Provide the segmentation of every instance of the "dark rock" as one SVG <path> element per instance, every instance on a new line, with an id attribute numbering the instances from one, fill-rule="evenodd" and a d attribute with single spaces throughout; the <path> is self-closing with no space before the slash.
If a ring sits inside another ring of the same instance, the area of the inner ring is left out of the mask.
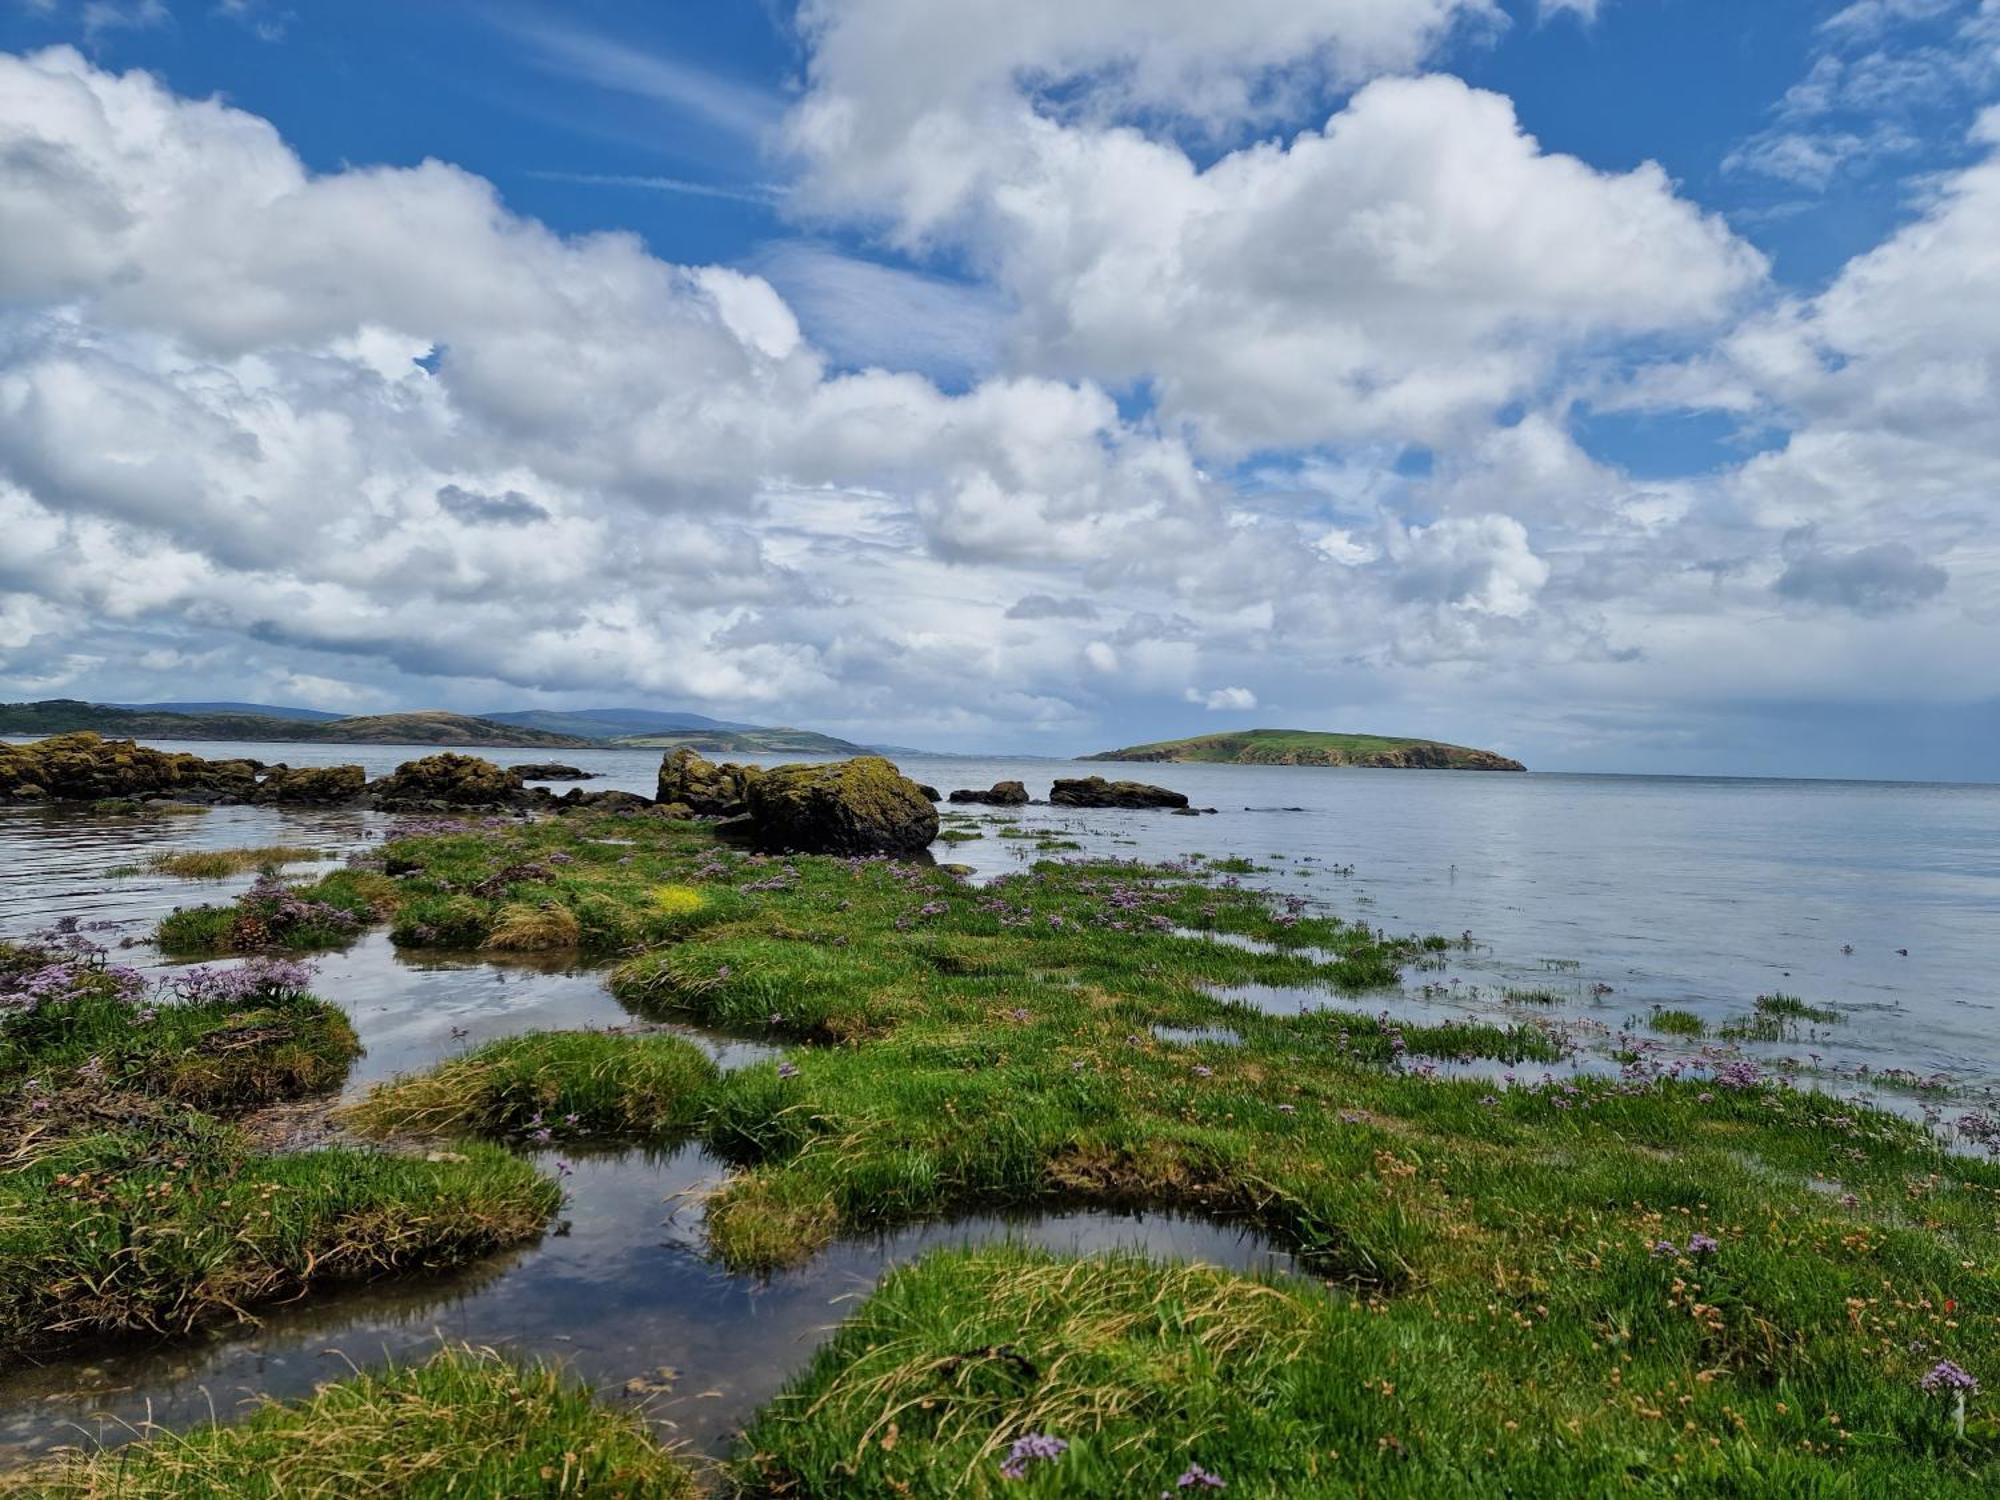
<path id="1" fill-rule="evenodd" d="M 1132 781 L 1108 781 L 1099 775 L 1085 778 L 1059 779 L 1054 782 L 1050 798 L 1052 805 L 1083 808 L 1101 808 L 1172 809 L 1187 808 L 1189 799 L 1185 795 L 1156 786 Z"/>
<path id="2" fill-rule="evenodd" d="M 368 785 L 367 793 L 377 807 L 389 810 L 428 810 L 515 805 L 524 789 L 517 773 L 482 758 L 446 752 L 403 763 L 392 774 Z"/>
<path id="3" fill-rule="evenodd" d="M 713 763 L 685 746 L 664 756 L 659 774 L 656 801 L 661 804 L 683 804 L 693 815 L 726 818 L 740 815 L 746 811 L 748 790 L 766 773 L 759 766 Z"/>
<path id="4" fill-rule="evenodd" d="M 576 781 L 597 779 L 599 773 L 589 772 L 573 765 L 558 762 L 519 763 L 509 768 L 524 781 Z"/>
<path id="5" fill-rule="evenodd" d="M 0 744 L 0 801 L 85 800 L 170 798 L 180 800 L 248 801 L 255 788 L 256 770 L 248 761 L 209 761 L 193 755 L 144 747 L 131 740 L 107 740 L 94 732 L 80 731 L 24 745 Z"/>
<path id="6" fill-rule="evenodd" d="M 934 804 L 944 799 L 937 788 L 928 784 L 918 783 L 919 791 Z"/>
<path id="7" fill-rule="evenodd" d="M 615 789 L 586 793 L 573 788 L 561 801 L 560 811 L 581 810 L 627 814 L 649 810 L 655 805 L 642 795 Z"/>
<path id="8" fill-rule="evenodd" d="M 854 855 L 877 854 L 911 855 L 925 851 L 938 835 L 938 812 L 916 784 L 883 757 L 864 756 L 833 763 L 786 765 L 766 771 L 748 785 L 751 840 L 765 850 Z"/>
<path id="9" fill-rule="evenodd" d="M 334 806 L 355 802 L 366 786 L 366 772 L 358 765 L 291 768 L 281 765 L 270 769 L 258 784 L 255 796 L 256 802 L 289 805 Z"/>
<path id="10" fill-rule="evenodd" d="M 964 789 L 954 790 L 948 799 L 953 803 L 967 803 L 1000 806 L 1025 806 L 1029 800 L 1027 790 L 1021 781 L 1000 781 L 988 790 Z"/>

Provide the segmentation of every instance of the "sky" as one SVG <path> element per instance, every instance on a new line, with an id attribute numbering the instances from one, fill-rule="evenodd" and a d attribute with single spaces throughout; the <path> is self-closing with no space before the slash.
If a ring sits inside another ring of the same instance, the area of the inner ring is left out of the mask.
<path id="1" fill-rule="evenodd" d="M 569 0 L 0 0 L 0 698 L 239 699 L 354 711 L 646 705 L 947 750 L 1066 754 L 1165 737 L 1268 725 L 1420 735 L 1504 750 L 1540 769 L 2000 780 L 2000 0 Z"/>

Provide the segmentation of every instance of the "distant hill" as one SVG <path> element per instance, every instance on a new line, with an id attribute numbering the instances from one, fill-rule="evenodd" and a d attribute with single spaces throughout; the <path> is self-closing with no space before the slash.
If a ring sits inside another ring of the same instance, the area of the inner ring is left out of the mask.
<path id="1" fill-rule="evenodd" d="M 613 743 L 622 747 L 672 749 L 687 747 L 705 756 L 723 754 L 792 754 L 812 756 L 847 756 L 872 753 L 858 744 L 811 731 L 786 728 L 763 728 L 734 731 L 696 731 L 619 736 Z"/>
<path id="2" fill-rule="evenodd" d="M 628 708 L 597 708 L 569 710 L 527 710 L 484 713 L 478 716 L 492 722 L 599 739 L 660 733 L 670 734 L 685 731 L 747 731 L 761 728 L 756 725 L 717 720 L 700 714 Z"/>
<path id="3" fill-rule="evenodd" d="M 41 736 L 84 729 L 129 738 L 271 742 L 313 742 L 455 746 L 578 748 L 593 744 L 593 740 L 436 711 L 319 719 L 304 719 L 238 712 L 175 712 L 149 708 L 124 708 L 66 699 L 0 705 L 0 734 Z"/>
<path id="4" fill-rule="evenodd" d="M 1184 762 L 1476 770 L 1525 771 L 1522 763 L 1489 751 L 1412 738 L 1274 729 L 1259 729 L 1138 745 L 1081 758 L 1093 761 Z"/>
<path id="5" fill-rule="evenodd" d="M 218 702 L 169 702 L 103 705 L 134 710 L 198 715 L 213 714 L 246 715 L 305 721 L 331 721 L 345 717 L 339 713 L 311 708 L 222 701 Z"/>

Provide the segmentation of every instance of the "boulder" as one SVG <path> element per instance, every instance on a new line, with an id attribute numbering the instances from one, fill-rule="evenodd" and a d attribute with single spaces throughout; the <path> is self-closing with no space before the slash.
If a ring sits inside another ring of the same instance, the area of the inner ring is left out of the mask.
<path id="1" fill-rule="evenodd" d="M 717 765 L 684 746 L 664 756 L 659 774 L 656 801 L 661 804 L 680 804 L 696 815 L 712 817 L 739 816 L 746 810 L 748 790 L 765 774 L 761 767 L 733 763 Z"/>
<path id="2" fill-rule="evenodd" d="M 917 783 L 919 791 L 931 802 L 935 803 L 943 800 L 943 795 L 936 787 L 923 783 Z"/>
<path id="3" fill-rule="evenodd" d="M 523 788 L 521 778 L 513 771 L 481 758 L 447 751 L 402 764 L 392 774 L 368 785 L 367 792 L 377 807 L 389 810 L 421 810 L 510 805 L 519 801 Z"/>
<path id="4" fill-rule="evenodd" d="M 281 765 L 270 769 L 258 784 L 255 798 L 256 802 L 286 805 L 333 806 L 352 802 L 359 798 L 366 784 L 366 773 L 360 765 L 291 768 Z"/>
<path id="5" fill-rule="evenodd" d="M 598 773 L 589 772 L 573 765 L 557 762 L 542 762 L 517 764 L 509 768 L 524 781 L 579 781 L 597 778 Z"/>
<path id="6" fill-rule="evenodd" d="M 839 762 L 787 765 L 769 769 L 748 786 L 750 840 L 764 850 L 851 855 L 879 854 L 912 855 L 922 852 L 935 840 L 940 826 L 937 811 L 916 783 L 881 756 L 862 756 Z"/>
<path id="7" fill-rule="evenodd" d="M 1188 807 L 1189 800 L 1185 795 L 1153 785 L 1131 781 L 1108 781 L 1099 775 L 1085 778 L 1059 779 L 1054 782 L 1050 800 L 1053 805 L 1082 808 L 1178 809 Z"/>
<path id="8" fill-rule="evenodd" d="M 169 798 L 190 801 L 247 801 L 256 785 L 256 765 L 246 760 L 210 761 L 190 754 L 157 750 L 128 740 L 108 740 L 93 731 L 79 731 L 23 745 L 0 744 L 0 801 L 83 800 Z"/>
<path id="9" fill-rule="evenodd" d="M 997 782 L 988 790 L 966 789 L 953 790 L 949 799 L 952 803 L 964 803 L 1000 806 L 1022 806 L 1028 803 L 1029 797 L 1024 784 L 1019 780 Z"/>

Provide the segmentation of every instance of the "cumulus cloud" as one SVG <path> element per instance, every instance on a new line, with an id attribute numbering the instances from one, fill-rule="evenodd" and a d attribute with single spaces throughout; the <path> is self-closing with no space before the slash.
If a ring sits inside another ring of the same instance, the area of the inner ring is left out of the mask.
<path id="1" fill-rule="evenodd" d="M 1849 609 L 1866 615 L 1909 609 L 1944 592 L 1949 578 L 1945 569 L 1924 561 L 1911 547 L 1901 543 L 1881 543 L 1844 552 L 1832 552 L 1813 546 L 1803 547 L 1792 556 L 1774 586 L 1777 593 L 1791 600 Z"/>
<path id="2" fill-rule="evenodd" d="M 1015 71 L 980 66 L 980 86 L 945 95 L 934 78 L 878 93 L 872 82 L 909 41 L 844 21 L 830 28 L 791 130 L 807 167 L 796 200 L 830 215 L 878 214 L 903 246 L 956 245 L 987 268 L 1019 309 L 1014 334 L 1017 361 L 1114 384 L 1150 379 L 1166 420 L 1188 426 L 1207 450 L 1224 452 L 1365 438 L 1443 440 L 1539 388 L 1564 352 L 1585 341 L 1700 327 L 1721 320 L 1765 274 L 1761 255 L 1682 198 L 1657 164 L 1611 174 L 1539 147 L 1504 98 L 1441 75 L 1371 81 L 1320 129 L 1227 152 L 1203 168 L 1178 143 L 1115 121 L 1045 110 Z M 1034 56 L 1062 79 L 1091 63 L 1142 80 L 1192 66 L 1254 71 L 1260 48 L 1247 35 L 1206 62 L 1172 49 L 1162 61 L 1144 28 L 1074 54 L 1051 42 Z M 1420 49 L 1435 26 L 1399 28 L 1400 47 Z M 1216 28 L 1244 24 L 1232 7 L 1213 10 Z"/>
<path id="3" fill-rule="evenodd" d="M 1184 695 L 1187 702 L 1198 705 L 1210 711 L 1249 711 L 1258 708 L 1258 700 L 1255 692 L 1243 687 L 1225 687 L 1206 691 L 1189 687 Z"/>
<path id="4" fill-rule="evenodd" d="M 1036 620 L 1059 619 L 1094 620 L 1098 613 L 1094 605 L 1086 599 L 1072 598 L 1059 599 L 1045 594 L 1030 594 L 1022 597 L 1006 610 L 1007 618 L 1019 620 Z"/>

